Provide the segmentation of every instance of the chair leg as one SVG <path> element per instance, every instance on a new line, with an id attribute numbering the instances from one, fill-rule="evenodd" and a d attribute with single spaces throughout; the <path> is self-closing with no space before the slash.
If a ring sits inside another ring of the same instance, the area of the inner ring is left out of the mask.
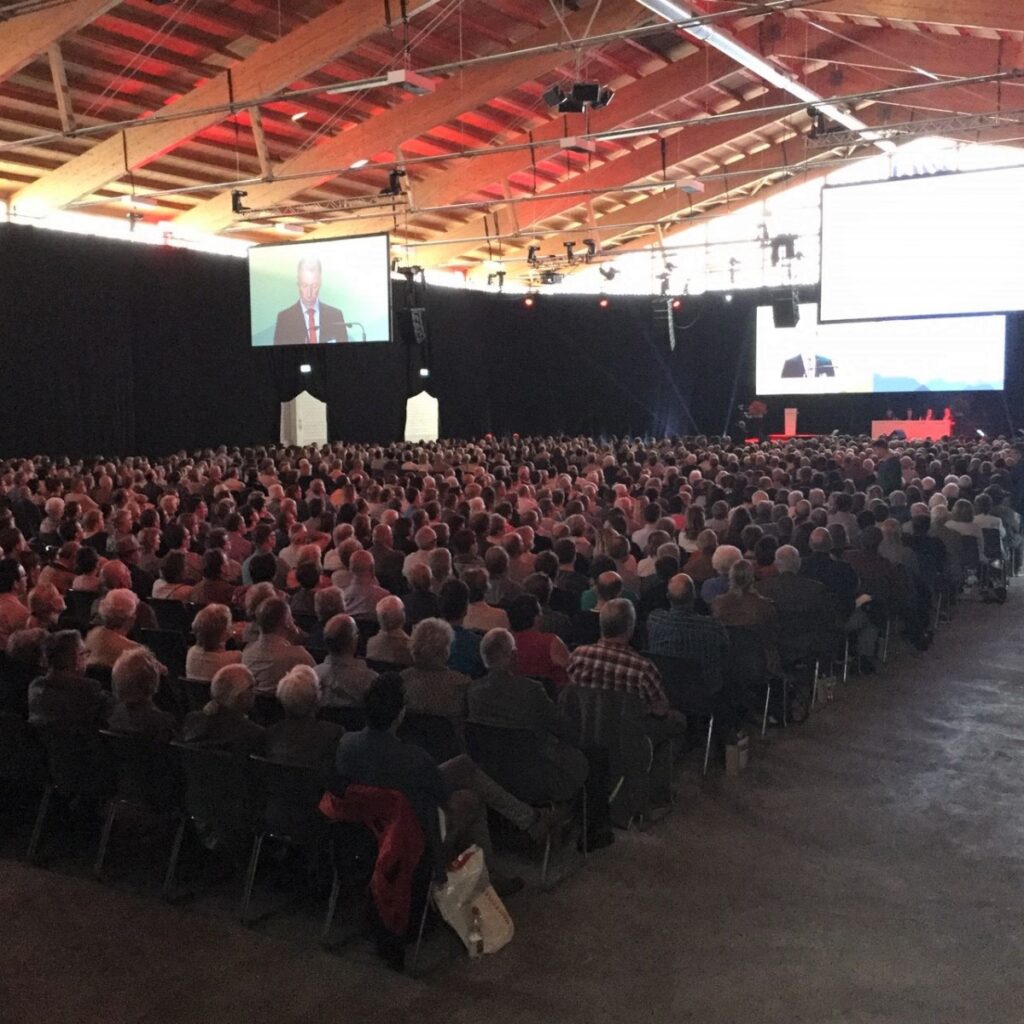
<path id="1" fill-rule="evenodd" d="M 584 783 L 582 790 L 582 809 L 581 813 L 582 821 L 582 835 L 581 839 L 583 855 L 586 861 L 589 857 L 589 831 L 588 808 L 588 793 L 586 783 Z"/>
<path id="2" fill-rule="evenodd" d="M 842 681 L 844 685 L 847 684 L 850 659 L 850 640 L 849 635 L 846 635 L 844 639 L 843 671 L 842 676 Z"/>
<path id="3" fill-rule="evenodd" d="M 117 811 L 118 804 L 116 800 L 112 800 L 107 813 L 102 830 L 96 858 L 93 867 L 93 873 L 96 878 L 101 878 L 105 857 Z"/>
<path id="4" fill-rule="evenodd" d="M 53 785 L 47 785 L 39 806 L 26 857 L 30 864 L 35 861 L 42 836 L 46 817 L 54 789 Z"/>
<path id="5" fill-rule="evenodd" d="M 943 601 L 943 597 L 941 591 L 937 595 L 936 607 L 933 630 L 937 632 L 941 621 Z"/>
<path id="6" fill-rule="evenodd" d="M 882 664 L 888 663 L 889 646 L 892 623 L 892 614 L 887 617 L 885 630 L 883 635 L 882 648 Z"/>
<path id="7" fill-rule="evenodd" d="M 169 897 L 174 883 L 177 865 L 187 823 L 187 818 L 182 816 L 179 820 L 175 833 L 167 869 L 165 875 L 163 887 L 163 895 L 165 899 Z"/>
<path id="8" fill-rule="evenodd" d="M 541 879 L 542 887 L 546 887 L 547 882 L 547 878 L 552 842 L 550 832 L 546 837 L 543 857 Z"/>
<path id="9" fill-rule="evenodd" d="M 412 966 L 414 970 L 418 963 L 421 949 L 427 915 L 428 911 L 433 899 L 432 890 L 428 887 L 427 895 L 424 901 L 423 913 L 422 913 L 413 957 Z"/>
<path id="10" fill-rule="evenodd" d="M 247 923 L 249 906 L 254 885 L 259 859 L 264 837 L 263 833 L 255 833 L 246 879 L 240 918 L 243 925 Z"/>
<path id="11" fill-rule="evenodd" d="M 813 678 L 811 699 L 810 704 L 812 710 L 816 708 L 819 676 L 819 669 L 820 663 L 818 659 L 816 659 L 814 665 L 814 673 Z"/>
<path id="12" fill-rule="evenodd" d="M 714 716 L 712 715 L 709 719 L 702 772 L 702 777 L 706 777 L 708 773 L 710 755 L 712 742 L 714 723 Z"/>
<path id="13" fill-rule="evenodd" d="M 339 873 L 334 868 L 332 884 L 326 915 L 320 938 L 320 944 L 326 947 L 329 937 L 332 928 L 335 915 L 341 887 L 341 879 Z"/>
<path id="14" fill-rule="evenodd" d="M 766 735 L 767 724 L 772 690 L 771 682 L 767 682 L 766 687 L 766 695 L 763 710 L 761 732 L 761 738 L 764 739 Z"/>

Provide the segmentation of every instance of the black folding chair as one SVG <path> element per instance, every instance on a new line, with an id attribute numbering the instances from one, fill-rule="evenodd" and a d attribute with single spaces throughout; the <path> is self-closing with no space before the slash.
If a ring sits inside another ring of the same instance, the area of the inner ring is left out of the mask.
<path id="1" fill-rule="evenodd" d="M 368 640 L 374 636 L 379 632 L 379 623 L 375 620 L 370 620 L 356 619 L 356 623 L 359 635 L 358 648 L 357 653 L 360 658 L 365 656 Z"/>
<path id="2" fill-rule="evenodd" d="M 348 732 L 362 731 L 366 724 L 365 710 L 361 707 L 351 706 L 325 706 L 320 708 L 317 714 L 318 719 L 340 725 Z"/>
<path id="3" fill-rule="evenodd" d="M 141 641 L 167 668 L 170 674 L 182 678 L 186 672 L 187 644 L 186 638 L 181 632 L 161 628 L 157 630 L 142 629 L 140 637 Z"/>
<path id="4" fill-rule="evenodd" d="M 292 764 L 270 760 L 255 755 L 250 758 L 252 795 L 257 810 L 253 826 L 253 839 L 243 893 L 240 917 L 243 924 L 249 924 L 249 909 L 263 845 L 268 840 L 315 853 L 326 833 L 326 822 L 317 809 L 323 789 L 318 770 L 310 766 Z"/>
<path id="5" fill-rule="evenodd" d="M 66 607 L 62 617 L 66 617 L 67 628 L 77 629 L 84 634 L 89 628 L 92 618 L 92 609 L 97 597 L 97 593 L 70 590 L 64 594 Z"/>
<path id="6" fill-rule="evenodd" d="M 379 674 L 387 672 L 401 672 L 409 666 L 385 661 L 381 661 L 366 659 L 366 666 Z"/>
<path id="7" fill-rule="evenodd" d="M 285 715 L 284 710 L 274 693 L 266 693 L 256 692 L 253 710 L 250 716 L 253 721 L 264 727 L 268 727 L 284 719 Z"/>
<path id="8" fill-rule="evenodd" d="M 19 715 L 0 710 L 0 781 L 8 790 L 32 796 L 46 792 L 50 783 L 46 751 L 35 730 Z"/>
<path id="9" fill-rule="evenodd" d="M 193 619 L 195 614 L 195 608 L 180 601 L 150 598 L 148 602 L 156 617 L 159 629 L 176 632 L 186 636 L 190 633 Z"/>
<path id="10" fill-rule="evenodd" d="M 38 727 L 37 732 L 46 752 L 48 782 L 41 799 L 26 858 L 30 863 L 36 858 L 53 797 L 56 796 L 79 808 L 94 808 L 97 812 L 105 799 L 114 791 L 115 781 L 113 770 L 97 732 L 50 726 Z"/>
<path id="11" fill-rule="evenodd" d="M 1001 536 L 999 530 L 995 528 L 982 528 L 984 564 L 989 585 L 1006 587 L 1009 579 L 1006 559 Z"/>
<path id="12" fill-rule="evenodd" d="M 185 789 L 179 749 L 165 743 L 155 743 L 143 737 L 115 733 L 103 730 L 100 734 L 116 778 L 116 793 L 109 804 L 93 869 L 95 876 L 101 876 L 111 835 L 118 812 L 128 808 L 135 808 L 175 824 L 174 838 L 163 885 L 164 896 L 168 895 L 172 878 L 172 865 L 176 862 L 187 820 L 184 798 Z"/>
<path id="13" fill-rule="evenodd" d="M 464 726 L 467 749 L 472 760 L 489 776 L 520 800 L 536 808 L 554 806 L 553 802 L 543 798 L 539 781 L 531 778 L 534 767 L 540 763 L 542 756 L 539 737 L 532 730 L 508 728 L 466 721 Z M 588 856 L 587 843 L 588 834 L 586 784 L 575 799 L 568 802 L 570 806 L 578 802 L 581 809 L 579 818 L 581 847 L 584 857 Z M 553 836 L 549 830 L 544 842 L 540 884 L 546 888 Z"/>
<path id="14" fill-rule="evenodd" d="M 451 719 L 437 715 L 407 712 L 397 734 L 403 741 L 417 745 L 425 750 L 440 764 L 463 753 L 462 745 Z"/>
<path id="15" fill-rule="evenodd" d="M 210 681 L 187 678 L 188 677 L 177 680 L 185 699 L 188 711 L 200 711 L 210 700 Z"/>
<path id="16" fill-rule="evenodd" d="M 702 776 L 707 776 L 715 721 L 714 707 L 711 696 L 706 689 L 701 661 L 648 653 L 644 655 L 655 664 L 661 676 L 666 695 L 672 707 L 686 715 L 688 719 L 695 718 L 706 720 L 707 724 Z"/>

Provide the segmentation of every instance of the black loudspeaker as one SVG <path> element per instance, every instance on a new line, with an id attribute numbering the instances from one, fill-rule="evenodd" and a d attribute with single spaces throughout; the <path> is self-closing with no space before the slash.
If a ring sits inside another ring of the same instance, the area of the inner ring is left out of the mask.
<path id="1" fill-rule="evenodd" d="M 411 307 L 409 311 L 412 325 L 414 342 L 418 345 L 425 345 L 428 341 L 428 334 L 426 314 L 426 309 L 423 307 Z"/>
<path id="2" fill-rule="evenodd" d="M 774 326 L 778 328 L 793 328 L 799 323 L 799 305 L 795 294 L 774 299 L 772 305 Z"/>

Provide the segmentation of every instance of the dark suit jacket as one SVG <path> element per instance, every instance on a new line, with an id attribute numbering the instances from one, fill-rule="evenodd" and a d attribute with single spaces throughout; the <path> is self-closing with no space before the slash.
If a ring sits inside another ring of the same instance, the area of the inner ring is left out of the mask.
<path id="1" fill-rule="evenodd" d="M 297 302 L 278 313 L 274 335 L 274 345 L 308 344 L 308 326 L 301 307 L 301 303 Z M 348 343 L 348 335 L 344 315 L 340 309 L 320 302 L 319 341 L 325 343 L 333 340 L 339 343 Z"/>
<path id="2" fill-rule="evenodd" d="M 785 361 L 781 374 L 782 378 L 802 378 L 807 376 L 801 355 L 797 355 Z M 835 369 L 831 360 L 826 357 L 815 355 L 815 378 L 824 376 L 835 377 Z"/>

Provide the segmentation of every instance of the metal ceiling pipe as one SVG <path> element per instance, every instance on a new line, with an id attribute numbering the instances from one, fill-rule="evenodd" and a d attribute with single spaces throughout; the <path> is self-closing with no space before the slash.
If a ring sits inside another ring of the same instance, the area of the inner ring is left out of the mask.
<path id="1" fill-rule="evenodd" d="M 888 152 L 896 148 L 892 143 L 879 139 L 868 125 L 808 87 L 793 79 L 768 61 L 760 54 L 744 44 L 727 30 L 704 22 L 679 29 L 684 34 L 717 50 L 772 85 L 787 92 L 848 129 L 859 133 L 863 139 Z M 641 5 L 669 22 L 676 23 L 700 16 L 705 12 L 679 0 L 637 0 Z"/>

